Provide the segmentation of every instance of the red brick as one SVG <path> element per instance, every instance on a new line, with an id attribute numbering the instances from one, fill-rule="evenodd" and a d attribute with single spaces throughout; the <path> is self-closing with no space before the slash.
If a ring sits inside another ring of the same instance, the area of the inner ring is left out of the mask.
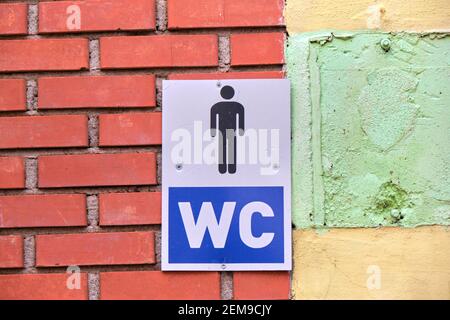
<path id="1" fill-rule="evenodd" d="M 278 26 L 283 25 L 283 14 L 284 0 L 229 0 L 225 1 L 221 0 L 168 0 L 168 24 L 170 29 L 185 28 L 231 27 L 272 26 Z"/>
<path id="2" fill-rule="evenodd" d="M 157 183 L 156 172 L 156 155 L 153 153 L 136 153 L 134 154 L 98 154 L 43 156 L 39 157 L 39 187 L 43 188 L 62 187 L 103 186 L 142 185 L 152 185 Z"/>
<path id="3" fill-rule="evenodd" d="M 0 300 L 88 300 L 87 274 L 83 273 L 80 274 L 80 289 L 69 289 L 67 285 L 67 281 L 72 274 L 66 273 L 62 274 L 22 274 L 0 275 Z M 72 280 L 68 282 L 72 284 Z"/>
<path id="4" fill-rule="evenodd" d="M 0 189 L 20 189 L 25 187 L 25 182 L 24 159 L 21 157 L 0 157 Z"/>
<path id="5" fill-rule="evenodd" d="M 0 236 L 0 268 L 23 268 L 23 238 L 20 236 Z"/>
<path id="6" fill-rule="evenodd" d="M 141 192 L 137 193 L 119 193 L 99 194 L 99 211 L 100 225 L 104 226 L 127 225 L 142 225 L 161 224 L 161 192 Z"/>
<path id="7" fill-rule="evenodd" d="M 150 30 L 155 28 L 155 4 L 154 0 L 121 0 L 109 1 L 87 0 L 85 1 L 69 1 L 43 2 L 39 3 L 39 33 L 46 33 L 75 32 L 98 31 L 133 30 Z M 73 16 L 74 11 L 68 8 L 73 5 L 79 6 L 80 12 L 80 22 L 79 29 L 73 29 L 77 27 L 73 23 L 68 25 L 72 26 L 69 30 L 67 21 L 72 22 L 74 21 L 69 19 Z"/>
<path id="8" fill-rule="evenodd" d="M 269 65 L 284 64 L 284 33 L 253 33 L 251 34 L 235 34 L 230 36 L 231 50 L 231 63 L 233 66 L 248 65 Z"/>
<path id="9" fill-rule="evenodd" d="M 38 83 L 39 92 L 38 103 L 38 109 L 92 108 L 117 107 L 153 107 L 156 105 L 155 92 L 155 77 L 152 75 L 136 75 L 132 76 L 90 76 L 39 78 Z"/>
<path id="10" fill-rule="evenodd" d="M 58 71 L 87 69 L 89 65 L 88 43 L 88 39 L 70 38 L 72 39 L 38 39 L 16 40 L 0 40 L 0 72 L 25 71 L 49 71 L 53 70 Z"/>
<path id="11" fill-rule="evenodd" d="M 0 149 L 37 148 L 68 147 L 81 147 L 88 146 L 88 140 L 87 117 L 84 115 L 56 115 L 54 116 L 33 116 L 11 117 L 4 117 L 0 118 Z"/>
<path id="12" fill-rule="evenodd" d="M 23 79 L 0 79 L 0 111 L 21 111 L 26 110 L 26 98 L 25 94 L 26 90 L 26 81 Z"/>
<path id="13" fill-rule="evenodd" d="M 0 5 L 0 35 L 18 35 L 27 34 L 27 4 L 23 3 L 5 3 Z"/>
<path id="14" fill-rule="evenodd" d="M 218 273 L 214 272 L 172 272 L 150 271 L 132 271 L 130 272 L 108 272 L 100 274 L 100 298 L 103 300 L 195 300 L 220 300 L 220 277 Z"/>
<path id="15" fill-rule="evenodd" d="M 218 39 L 216 35 L 156 35 L 157 36 L 111 37 L 104 37 L 100 39 L 101 57 L 101 69 L 136 68 L 165 67 L 171 67 L 218 66 Z"/>
<path id="16" fill-rule="evenodd" d="M 290 295 L 290 280 L 288 272 L 234 272 L 233 277 L 234 299 L 241 300 L 276 300 L 289 299 Z"/>
<path id="17" fill-rule="evenodd" d="M 83 226 L 87 225 L 86 212 L 86 200 L 85 195 L 77 194 L 57 194 L 53 195 L 34 195 L 0 196 L 0 228 L 46 227 Z"/>
<path id="18" fill-rule="evenodd" d="M 135 113 L 117 114 L 101 115 L 99 118 L 99 142 L 100 146 L 121 146 L 144 145 L 160 145 L 162 141 L 162 118 L 160 112 L 155 112 L 153 113 Z"/>
<path id="19" fill-rule="evenodd" d="M 36 235 L 36 265 L 39 267 L 50 267 L 76 265 L 114 265 L 137 264 L 151 264 L 155 263 L 154 232 L 122 232 L 118 233 L 113 232 L 109 233 L 98 233 L 64 234 Z"/>
<path id="20" fill-rule="evenodd" d="M 284 78 L 284 71 L 262 71 L 260 72 L 230 72 L 222 73 L 218 72 L 210 73 L 174 73 L 169 75 L 168 78 L 170 80 L 210 80 L 233 79 L 277 79 Z"/>

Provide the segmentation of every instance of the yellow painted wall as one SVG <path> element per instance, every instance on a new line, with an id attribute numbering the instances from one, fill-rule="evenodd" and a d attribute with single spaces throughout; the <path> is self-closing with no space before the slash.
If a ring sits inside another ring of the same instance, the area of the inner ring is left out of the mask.
<path id="1" fill-rule="evenodd" d="M 294 231 L 294 257 L 293 294 L 295 299 L 450 299 L 450 228 L 434 226 L 409 229 L 410 228 L 332 229 L 327 231 L 299 230 Z"/>
<path id="2" fill-rule="evenodd" d="M 450 0 L 386 0 L 382 1 L 370 0 L 341 0 L 337 1 L 325 0 L 288 0 L 285 13 L 288 32 L 292 33 L 321 30 L 325 29 L 346 30 L 373 29 L 380 29 L 388 31 L 450 31 Z"/>

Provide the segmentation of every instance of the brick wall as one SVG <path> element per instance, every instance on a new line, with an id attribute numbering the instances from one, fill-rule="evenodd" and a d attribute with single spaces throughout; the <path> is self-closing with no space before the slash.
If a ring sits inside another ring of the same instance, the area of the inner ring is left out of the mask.
<path id="1" fill-rule="evenodd" d="M 274 78 L 284 77 L 284 41 L 283 0 L 137 0 L 33 1 L 5 1 L 0 6 L 0 299 L 179 299 L 188 298 L 211 299 L 242 299 L 261 298 L 286 299 L 290 297 L 289 272 L 240 272 L 234 273 L 160 272 L 161 196 L 160 192 L 161 152 L 161 84 L 163 79 Z M 67 287 L 67 265 L 81 267 L 80 288 L 72 290 Z"/>

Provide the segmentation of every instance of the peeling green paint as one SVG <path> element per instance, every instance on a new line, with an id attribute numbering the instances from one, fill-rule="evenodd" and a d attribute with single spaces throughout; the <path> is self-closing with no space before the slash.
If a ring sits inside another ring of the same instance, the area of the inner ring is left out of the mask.
<path id="1" fill-rule="evenodd" d="M 296 34 L 290 37 L 286 51 L 288 63 L 288 75 L 292 82 L 293 120 L 293 217 L 295 227 L 370 227 L 384 225 L 414 226 L 435 224 L 450 225 L 450 38 L 444 34 L 332 33 Z"/>

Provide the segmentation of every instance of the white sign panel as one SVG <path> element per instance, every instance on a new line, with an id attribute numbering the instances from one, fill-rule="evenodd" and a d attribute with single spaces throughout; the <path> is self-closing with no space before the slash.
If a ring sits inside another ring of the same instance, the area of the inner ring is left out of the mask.
<path id="1" fill-rule="evenodd" d="M 162 157 L 163 211 L 162 238 L 162 270 L 291 270 L 291 238 L 290 99 L 290 85 L 288 80 L 239 80 L 163 81 L 163 153 Z"/>

